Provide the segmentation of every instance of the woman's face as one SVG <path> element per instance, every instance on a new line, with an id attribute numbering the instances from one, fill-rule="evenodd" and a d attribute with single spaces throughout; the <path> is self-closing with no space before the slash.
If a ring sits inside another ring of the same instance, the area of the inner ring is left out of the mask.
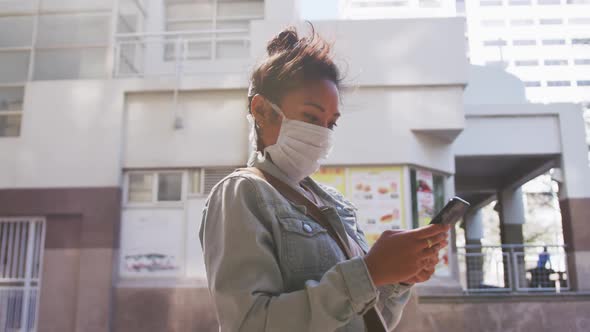
<path id="1" fill-rule="evenodd" d="M 335 126 L 340 115 L 339 110 L 339 92 L 337 87 L 331 80 L 318 80 L 308 82 L 302 87 L 289 92 L 283 98 L 280 104 L 277 104 L 288 119 L 302 121 L 334 130 Z M 263 146 L 259 149 L 275 144 L 278 138 L 282 119 L 280 115 L 272 109 L 270 105 L 262 95 L 255 95 L 251 103 L 251 107 L 252 113 L 259 127 L 259 137 Z"/>

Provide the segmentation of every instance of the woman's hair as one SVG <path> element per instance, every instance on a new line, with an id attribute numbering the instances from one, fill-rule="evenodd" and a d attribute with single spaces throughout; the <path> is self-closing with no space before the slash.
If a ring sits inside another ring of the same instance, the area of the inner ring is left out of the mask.
<path id="1" fill-rule="evenodd" d="M 248 111 L 252 114 L 251 103 L 254 95 L 259 94 L 276 104 L 280 104 L 284 95 L 293 90 L 301 87 L 307 82 L 315 80 L 328 80 L 332 82 L 339 88 L 341 82 L 340 71 L 333 61 L 331 51 L 331 45 L 316 33 L 312 24 L 308 22 L 312 30 L 310 36 L 300 38 L 294 26 L 287 27 L 267 43 L 267 56 L 254 70 L 251 76 L 248 94 Z M 247 115 L 251 125 L 250 134 L 250 142 L 254 151 L 262 149 L 258 133 L 259 129 L 251 115 Z"/>
<path id="2" fill-rule="evenodd" d="M 248 108 L 251 112 L 250 105 L 254 94 L 260 94 L 274 103 L 279 104 L 283 96 L 290 91 L 300 87 L 310 80 L 331 80 L 339 89 L 341 80 L 339 69 L 332 60 L 331 45 L 316 33 L 310 22 L 311 30 L 310 36 L 300 38 L 294 26 L 287 27 L 271 40 L 267 45 L 268 56 L 256 67 L 251 76 L 250 87 L 248 94 Z"/>

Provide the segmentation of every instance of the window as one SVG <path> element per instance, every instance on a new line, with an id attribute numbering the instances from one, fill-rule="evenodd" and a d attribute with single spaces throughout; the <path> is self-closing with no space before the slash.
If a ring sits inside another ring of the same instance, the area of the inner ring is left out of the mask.
<path id="1" fill-rule="evenodd" d="M 536 45 L 536 40 L 532 39 L 528 39 L 524 40 L 514 40 L 513 43 L 514 46 L 529 46 Z"/>
<path id="2" fill-rule="evenodd" d="M 180 201 L 182 197 L 182 177 L 183 173 L 179 172 L 172 173 L 158 173 L 158 180 L 157 201 Z"/>
<path id="3" fill-rule="evenodd" d="M 203 189 L 202 185 L 203 183 L 202 179 L 203 173 L 200 169 L 196 170 L 192 170 L 190 174 L 190 179 L 191 183 L 190 186 L 190 193 L 193 194 L 199 194 L 203 193 Z"/>
<path id="4" fill-rule="evenodd" d="M 24 93 L 24 87 L 5 87 L 0 89 L 0 137 L 16 137 L 20 135 L 21 122 L 22 118 L 22 108 Z"/>
<path id="5" fill-rule="evenodd" d="M 0 137 L 16 137 L 20 135 L 21 114 L 4 114 L 0 113 Z"/>
<path id="6" fill-rule="evenodd" d="M 154 175 L 151 173 L 129 173 L 128 202 L 152 202 L 153 182 Z"/>
<path id="7" fill-rule="evenodd" d="M 245 42 L 249 37 L 250 21 L 264 17 L 264 4 L 262 0 L 235 1 L 201 0 L 165 0 L 165 25 L 167 31 L 191 31 L 191 33 L 215 30 L 215 34 L 204 33 L 196 40 L 189 42 L 187 52 L 188 58 L 192 60 L 209 60 L 214 58 L 238 58 L 249 57 L 249 46 Z M 174 59 L 173 51 L 174 45 L 168 44 L 165 51 L 165 59 L 169 61 Z M 371 4 L 366 2 L 352 2 L 351 6 L 357 7 Z"/>
<path id="8" fill-rule="evenodd" d="M 161 171 L 155 172 L 139 171 L 135 171 L 128 174 L 127 202 L 132 203 L 147 203 L 164 202 L 181 201 L 182 197 L 182 193 L 183 171 Z"/>
<path id="9" fill-rule="evenodd" d="M 0 47 L 23 47 L 32 45 L 33 16 L 8 16 L 6 17 L 0 17 L 0 31 L 10 31 L 10 33 L 3 33 L 0 39 Z"/>
<path id="10" fill-rule="evenodd" d="M 545 60 L 544 63 L 545 66 L 561 66 L 566 65 L 568 64 L 568 60 L 560 59 L 548 59 L 550 60 Z"/>
<path id="11" fill-rule="evenodd" d="M 542 25 L 556 25 L 563 24 L 563 20 L 561 19 L 551 18 L 553 19 L 540 19 L 539 22 Z"/>
<path id="12" fill-rule="evenodd" d="M 563 39 L 545 39 L 547 40 L 542 40 L 542 45 L 565 45 L 565 40 Z"/>
<path id="13" fill-rule="evenodd" d="M 238 167 L 220 167 L 216 168 L 181 170 L 168 170 L 146 171 L 140 170 L 127 172 L 126 202 L 132 204 L 138 204 L 142 205 L 151 204 L 181 202 L 187 197 L 186 193 L 191 196 L 207 195 L 218 182 L 234 171 Z"/>
<path id="14" fill-rule="evenodd" d="M 495 19 L 491 20 L 483 20 L 480 24 L 484 27 L 501 27 L 505 26 L 505 21 L 503 20 L 498 20 Z"/>
<path id="15" fill-rule="evenodd" d="M 485 64 L 486 66 L 497 67 L 502 67 L 502 68 L 507 66 L 507 62 L 505 61 L 486 61 Z"/>
<path id="16" fill-rule="evenodd" d="M 516 20 L 511 20 L 510 23 L 511 26 L 530 26 L 535 24 L 533 23 L 535 23 L 533 19 L 514 19 Z"/>
<path id="17" fill-rule="evenodd" d="M 588 59 L 575 59 L 574 62 L 575 65 L 590 65 L 590 58 Z"/>
<path id="18" fill-rule="evenodd" d="M 537 66 L 538 64 L 538 60 L 516 60 L 515 62 L 515 66 Z"/>
<path id="19" fill-rule="evenodd" d="M 480 6 L 500 6 L 502 5 L 502 1 L 500 0 L 480 0 Z"/>
<path id="20" fill-rule="evenodd" d="M 581 81 L 577 81 L 577 85 L 580 86 L 590 86 L 590 80 L 579 80 Z"/>
<path id="21" fill-rule="evenodd" d="M 541 86 L 541 82 L 539 81 L 525 81 L 524 84 L 525 87 L 539 87 Z"/>
<path id="22" fill-rule="evenodd" d="M 590 45 L 590 38 L 576 38 L 572 39 L 572 44 L 575 45 Z"/>
<path id="23" fill-rule="evenodd" d="M 420 0 L 419 2 L 419 6 L 423 8 L 437 8 L 441 7 L 441 0 Z"/>
<path id="24" fill-rule="evenodd" d="M 569 81 L 548 81 L 547 84 L 549 86 L 571 86 L 571 82 Z"/>
<path id="25" fill-rule="evenodd" d="M 590 0 L 567 0 L 567 4 L 590 4 Z"/>
<path id="26" fill-rule="evenodd" d="M 483 45 L 486 46 L 506 46 L 507 44 L 508 43 L 504 40 L 500 40 L 502 39 L 498 40 L 490 40 L 484 41 Z"/>
<path id="27" fill-rule="evenodd" d="M 39 27 L 37 39 L 37 45 L 40 47 L 47 47 L 71 45 L 108 45 L 108 32 L 110 24 L 110 16 L 104 15 L 97 16 L 88 14 L 76 15 L 41 15 L 39 18 Z"/>
<path id="28" fill-rule="evenodd" d="M 570 18 L 568 21 L 569 24 L 576 25 L 586 25 L 590 24 L 590 17 L 588 18 Z"/>
<path id="29" fill-rule="evenodd" d="M 0 112 L 17 111 L 22 111 L 23 102 L 24 94 L 24 87 L 4 87 L 0 89 Z"/>
<path id="30" fill-rule="evenodd" d="M 107 48 L 98 47 L 100 48 L 59 48 L 37 49 L 35 56 L 34 80 L 47 80 L 68 79 L 85 78 L 89 79 L 98 78 L 105 78 L 108 74 L 106 68 Z"/>
<path id="31" fill-rule="evenodd" d="M 531 0 L 510 0 L 509 3 L 509 5 L 514 6 L 527 5 L 531 5 Z"/>
<path id="32" fill-rule="evenodd" d="M 30 55 L 30 51 L 0 51 L 0 74 L 0 83 L 21 83 L 28 80 L 28 71 Z"/>
<path id="33" fill-rule="evenodd" d="M 562 0 L 538 0 L 538 4 L 541 5 L 559 5 L 561 1 Z"/>

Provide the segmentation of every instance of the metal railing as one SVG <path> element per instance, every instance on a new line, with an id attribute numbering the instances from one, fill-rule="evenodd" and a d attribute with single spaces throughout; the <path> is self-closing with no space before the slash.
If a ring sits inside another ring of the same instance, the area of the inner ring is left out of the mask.
<path id="1" fill-rule="evenodd" d="M 571 289 L 568 280 L 567 254 L 563 245 L 512 245 L 490 246 L 467 245 L 458 248 L 457 252 L 464 290 L 469 293 L 500 292 L 519 293 L 542 292 L 550 292 L 557 293 Z"/>
<path id="2" fill-rule="evenodd" d="M 114 77 L 174 76 L 196 74 L 199 70 L 192 70 L 190 64 L 199 61 L 207 61 L 225 59 L 247 58 L 249 54 L 250 40 L 248 29 L 215 29 L 208 30 L 148 33 L 139 33 L 119 34 L 115 35 L 115 46 Z"/>

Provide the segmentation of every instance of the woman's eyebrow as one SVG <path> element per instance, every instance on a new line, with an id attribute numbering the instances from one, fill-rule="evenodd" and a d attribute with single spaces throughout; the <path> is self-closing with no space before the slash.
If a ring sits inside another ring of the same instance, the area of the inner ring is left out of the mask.
<path id="1" fill-rule="evenodd" d="M 325 112 L 325 109 L 320 105 L 313 102 L 305 102 L 304 105 L 308 106 L 312 106 L 318 109 L 322 112 Z M 334 114 L 334 117 L 339 117 L 341 114 L 338 112 Z"/>

